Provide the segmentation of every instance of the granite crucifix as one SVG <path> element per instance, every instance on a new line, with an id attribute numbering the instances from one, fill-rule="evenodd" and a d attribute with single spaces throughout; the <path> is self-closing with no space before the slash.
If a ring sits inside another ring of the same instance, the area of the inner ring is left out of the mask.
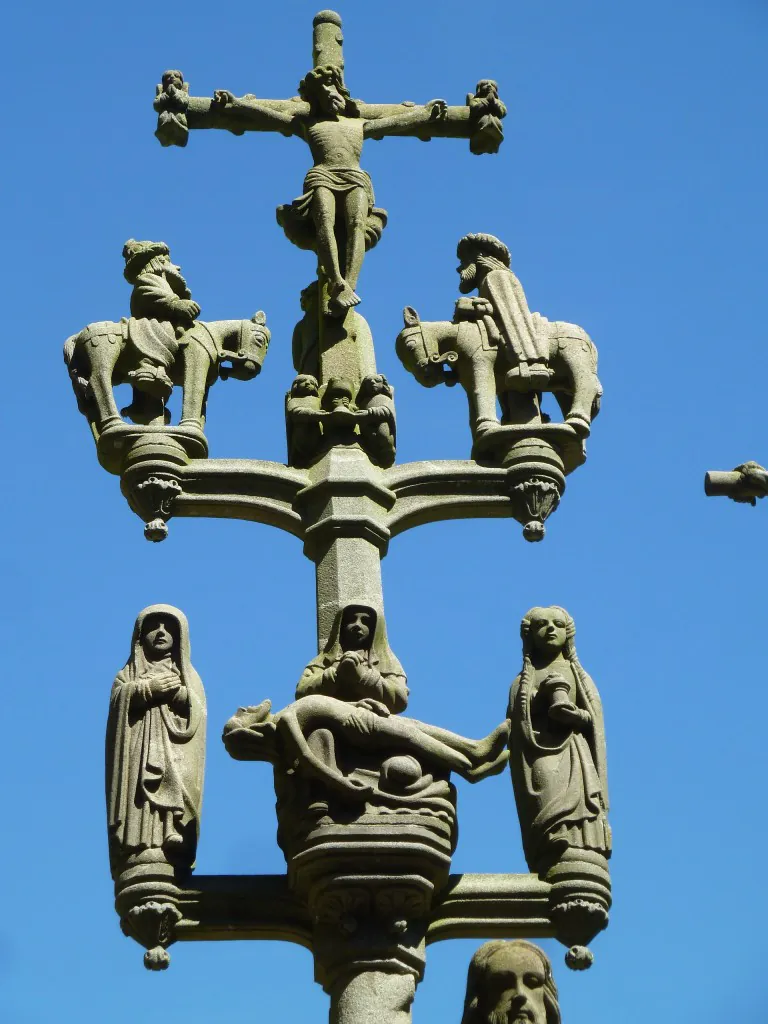
<path id="1" fill-rule="evenodd" d="M 595 350 L 585 331 L 530 311 L 506 246 L 492 235 L 470 234 L 459 243 L 461 291 L 480 295 L 458 301 L 453 321 L 423 322 L 410 306 L 396 347 L 401 360 L 423 385 L 460 382 L 469 397 L 473 435 L 472 459 L 396 464 L 394 391 L 376 366 L 371 328 L 357 310 L 356 286 L 364 251 L 376 243 L 387 220 L 359 163 L 363 140 L 391 135 L 467 137 L 475 154 L 497 151 L 505 112 L 494 81 L 483 80 L 461 108 L 444 103 L 373 105 L 352 100 L 344 82 L 340 17 L 326 10 L 314 19 L 314 65 L 292 100 L 262 100 L 218 90 L 211 99 L 191 97 L 181 72 L 166 71 L 155 101 L 160 142 L 184 146 L 190 129 L 275 130 L 307 140 L 314 160 L 301 197 L 277 212 L 289 240 L 318 254 L 317 279 L 304 289 L 292 347 L 296 377 L 286 397 L 288 464 L 256 459 L 210 459 L 204 431 L 208 390 L 218 376 L 250 380 L 260 373 L 271 335 L 261 310 L 249 319 L 205 322 L 164 242 L 129 240 L 124 249 L 126 279 L 133 288 L 130 318 L 89 325 L 65 343 L 65 358 L 80 410 L 88 420 L 102 466 L 120 477 L 122 489 L 151 541 L 164 539 L 171 516 L 244 519 L 283 529 L 301 539 L 316 569 L 317 651 L 303 671 L 293 703 L 273 714 L 269 700 L 239 709 L 224 728 L 224 744 L 235 759 L 271 762 L 278 799 L 278 840 L 287 860 L 286 876 L 193 876 L 203 766 L 205 698 L 191 661 L 187 621 L 179 609 L 154 604 L 137 618 L 130 659 L 113 684 L 108 747 L 110 855 L 118 911 L 125 931 L 146 947 L 148 968 L 168 966 L 167 945 L 183 939 L 284 938 L 312 949 L 317 979 L 331 996 L 331 1020 L 403 1024 L 431 942 L 454 937 L 501 938 L 556 936 L 569 948 L 570 967 L 589 966 L 588 942 L 605 926 L 611 897 L 606 852 L 592 853 L 593 822 L 557 834 L 566 853 L 545 864 L 529 858 L 530 874 L 449 875 L 458 830 L 453 772 L 474 783 L 504 768 L 511 719 L 476 741 L 401 715 L 408 701 L 405 675 L 387 639 L 380 563 L 393 536 L 431 521 L 470 517 L 514 517 L 530 541 L 542 539 L 546 517 L 558 506 L 566 474 L 584 462 L 584 440 L 600 405 Z M 598 715 L 580 708 L 585 681 L 573 653 L 573 622 L 556 607 L 548 617 L 566 655 L 551 698 L 561 717 L 572 710 L 586 736 L 596 735 Z M 143 733 L 161 736 L 170 786 L 161 807 L 150 784 L 138 791 Z M 556 391 L 566 422 L 554 423 L 539 408 L 540 391 Z M 183 386 L 182 421 L 173 426 L 164 402 L 175 385 Z M 134 401 L 118 415 L 112 389 L 121 382 L 133 385 Z M 533 655 L 527 656 L 522 682 L 538 686 Z M 606 806 L 600 793 L 594 798 L 601 829 Z M 576 738 L 564 750 L 588 748 L 588 739 Z"/>
<path id="2" fill-rule="evenodd" d="M 353 99 L 344 83 L 341 20 L 334 11 L 322 11 L 314 18 L 314 68 L 299 82 L 299 96 L 285 100 L 257 99 L 252 93 L 238 98 L 227 90 L 216 90 L 212 98 L 190 97 L 181 71 L 166 71 L 154 102 L 159 115 L 156 135 L 163 145 L 186 145 L 189 129 L 220 128 L 240 135 L 248 131 L 272 131 L 301 138 L 308 144 L 314 163 L 304 181 L 303 195 L 277 210 L 278 220 L 290 240 L 300 247 L 315 250 L 328 293 L 326 310 L 337 317 L 361 301 L 355 290 L 365 251 L 377 243 L 387 220 L 386 212 L 375 206 L 371 178 L 359 167 L 364 139 L 397 136 L 469 138 L 473 153 L 496 153 L 503 137 L 501 122 L 506 113 L 493 80 L 482 80 L 464 106 L 450 107 L 439 98 L 421 106 L 407 101 L 399 104 L 369 104 Z"/>

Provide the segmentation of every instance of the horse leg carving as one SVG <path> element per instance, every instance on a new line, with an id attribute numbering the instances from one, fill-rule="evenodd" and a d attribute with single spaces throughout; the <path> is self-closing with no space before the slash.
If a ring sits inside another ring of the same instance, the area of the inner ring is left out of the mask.
<path id="1" fill-rule="evenodd" d="M 494 366 L 496 358 L 495 354 L 479 348 L 471 355 L 463 371 L 459 370 L 461 379 L 466 376 L 466 381 L 462 379 L 469 401 L 469 419 L 473 438 L 476 438 L 499 424 L 496 399 L 496 384 Z"/>
<path id="2" fill-rule="evenodd" d="M 208 379 L 212 365 L 209 355 L 201 345 L 191 339 L 184 351 L 184 366 L 182 412 L 179 426 L 193 426 L 201 430 L 204 426 L 204 410 L 205 400 L 208 388 Z"/>
<path id="3" fill-rule="evenodd" d="M 97 345 L 88 344 L 88 357 L 90 364 L 90 374 L 89 385 L 98 414 L 98 426 L 102 432 L 108 427 L 123 422 L 119 414 L 115 400 L 113 388 L 113 373 L 121 352 L 120 340 L 111 342 L 102 337 Z"/>
<path id="4" fill-rule="evenodd" d="M 588 340 L 574 337 L 552 339 L 556 348 L 552 361 L 556 365 L 560 363 L 569 384 L 563 390 L 571 394 L 570 404 L 561 400 L 566 422 L 573 426 L 582 437 L 587 437 L 590 432 L 592 420 L 599 409 L 599 400 L 602 394 L 602 389 L 594 367 L 595 357 L 591 344 Z"/>

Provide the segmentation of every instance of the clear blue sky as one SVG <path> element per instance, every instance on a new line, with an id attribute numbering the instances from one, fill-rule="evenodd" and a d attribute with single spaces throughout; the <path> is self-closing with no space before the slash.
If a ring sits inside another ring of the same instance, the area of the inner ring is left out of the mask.
<path id="1" fill-rule="evenodd" d="M 478 521 L 427 526 L 396 539 L 383 566 L 389 637 L 410 678 L 412 715 L 479 736 L 501 719 L 520 660 L 519 619 L 533 603 L 560 603 L 575 615 L 580 658 L 601 689 L 606 713 L 615 847 L 612 925 L 594 944 L 596 966 L 583 976 L 566 971 L 559 944 L 550 943 L 566 1024 L 759 1023 L 765 1020 L 766 819 L 765 576 L 768 512 L 703 497 L 703 471 L 768 457 L 765 423 L 766 54 L 768 10 L 763 0 L 464 2 L 343 3 L 348 83 L 363 98 L 461 101 L 480 77 L 496 77 L 510 110 L 499 156 L 474 158 L 465 143 L 391 139 L 367 145 L 364 161 L 391 221 L 380 246 L 366 261 L 360 285 L 381 368 L 396 386 L 400 460 L 467 457 L 466 401 L 459 390 L 425 391 L 399 366 L 392 347 L 405 303 L 432 319 L 449 318 L 456 293 L 455 244 L 465 231 L 493 231 L 509 244 L 532 309 L 585 326 L 599 348 L 605 403 L 589 444 L 589 462 L 574 475 L 542 545 L 526 546 L 514 522 Z M 268 96 L 290 96 L 309 65 L 314 2 L 13 4 L 4 23 L 4 333 L 2 713 L 3 911 L 0 926 L 0 1019 L 9 1024 L 155 1024 L 325 1019 L 327 1005 L 304 949 L 275 943 L 178 944 L 168 973 L 145 973 L 139 947 L 122 936 L 112 907 L 103 804 L 103 735 L 111 681 L 127 656 L 133 618 L 149 602 L 177 603 L 190 617 L 193 659 L 209 694 L 209 746 L 199 872 L 280 872 L 269 767 L 232 762 L 217 737 L 236 706 L 270 697 L 282 707 L 314 650 L 314 574 L 296 539 L 254 524 L 179 519 L 164 545 L 147 545 L 113 478 L 100 469 L 61 362 L 61 343 L 86 323 L 127 313 L 120 247 L 128 236 L 169 241 L 208 320 L 267 311 L 274 341 L 260 380 L 219 383 L 211 394 L 208 429 L 212 456 L 284 459 L 283 395 L 291 379 L 290 340 L 300 289 L 312 279 L 312 256 L 291 247 L 275 223 L 274 207 L 298 194 L 308 162 L 303 144 L 280 137 L 195 133 L 186 150 L 163 150 L 154 139 L 153 88 L 165 67 L 182 67 L 196 95 L 222 88 Z M 506 774 L 471 789 L 460 782 L 461 840 L 453 863 L 456 871 L 524 871 L 510 782 Z M 432 946 L 414 1020 L 458 1024 L 471 941 Z"/>

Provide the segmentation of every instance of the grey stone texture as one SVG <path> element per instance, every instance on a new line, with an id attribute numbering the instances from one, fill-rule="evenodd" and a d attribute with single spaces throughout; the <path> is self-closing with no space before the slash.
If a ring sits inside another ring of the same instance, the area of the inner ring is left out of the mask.
<path id="1" fill-rule="evenodd" d="M 162 540 L 171 516 L 232 518 L 264 523 L 296 535 L 316 568 L 317 652 L 303 669 L 292 704 L 273 713 L 270 700 L 240 708 L 224 726 L 223 741 L 233 759 L 271 763 L 277 800 L 277 839 L 287 862 L 284 876 L 200 876 L 193 874 L 204 769 L 205 696 L 190 661 L 188 625 L 179 609 L 155 604 L 137 617 L 129 661 L 115 679 L 107 733 L 107 806 L 116 906 L 123 930 L 146 948 L 146 967 L 166 968 L 174 940 L 273 939 L 296 942 L 313 952 L 316 979 L 329 994 L 333 1024 L 407 1024 L 429 943 L 454 938 L 518 939 L 553 935 L 569 946 L 568 966 L 582 969 L 592 961 L 586 945 L 606 923 L 611 898 L 604 738 L 600 700 L 573 649 L 573 622 L 561 608 L 534 609 L 523 622 L 524 666 L 511 689 L 508 718 L 476 740 L 406 716 L 407 678 L 387 636 L 380 563 L 393 536 L 430 522 L 467 517 L 515 517 L 528 540 L 539 540 L 565 489 L 565 477 L 585 461 L 584 444 L 601 397 L 596 349 L 583 329 L 531 313 L 505 244 L 490 234 L 467 234 L 458 245 L 461 296 L 450 322 L 423 322 L 410 306 L 395 351 L 422 385 L 461 383 L 469 399 L 472 458 L 396 465 L 395 393 L 377 366 L 371 327 L 356 310 L 363 255 L 380 241 L 387 219 L 360 164 L 364 140 L 396 136 L 467 138 L 473 154 L 497 152 L 506 111 L 494 80 L 482 79 L 463 105 L 371 104 L 352 98 L 345 82 L 341 18 L 323 10 L 313 22 L 313 68 L 301 79 L 298 98 L 267 100 L 217 89 L 211 99 L 192 96 L 180 70 L 166 71 L 156 91 L 157 137 L 163 145 L 185 146 L 191 130 L 276 131 L 307 141 L 313 162 L 298 198 L 278 208 L 278 220 L 290 241 L 316 254 L 317 278 L 301 292 L 301 315 L 291 337 L 295 377 L 286 394 L 287 465 L 254 459 L 209 459 L 204 427 L 208 390 L 218 377 L 255 378 L 271 340 L 263 311 L 246 320 L 206 322 L 165 242 L 128 240 L 124 246 L 125 276 L 131 286 L 130 317 L 91 325 L 66 341 L 65 360 L 80 410 L 88 420 L 102 467 L 117 475 L 129 506 L 144 520 L 147 539 Z M 457 798 L 451 772 L 473 783 L 502 771 L 509 760 L 530 874 L 450 874 L 457 837 Z M 496 1023 L 495 1012 L 536 1024 L 556 1024 L 557 997 L 547 960 L 535 946 L 518 941 L 492 943 L 479 950 L 471 968 L 464 1024 Z M 542 392 L 555 393 L 564 422 L 551 422 L 541 409 Z M 169 423 L 168 396 L 183 387 L 181 422 Z M 131 404 L 118 411 L 113 387 L 131 384 Z"/>
<path id="2" fill-rule="evenodd" d="M 705 492 L 707 496 L 726 496 L 738 503 L 747 503 L 755 506 L 757 499 L 765 497 L 768 493 L 768 472 L 760 465 L 752 460 L 737 466 L 732 472 L 713 471 L 707 472 L 705 476 Z"/>
<path id="3" fill-rule="evenodd" d="M 557 991 L 550 962 L 543 950 L 531 943 L 523 940 L 508 941 L 491 941 L 480 947 L 473 956 L 469 966 L 464 1011 L 461 1024 L 500 1024 L 503 1020 L 507 1024 L 560 1024 L 561 1020 Z"/>
<path id="4" fill-rule="evenodd" d="M 508 714 L 510 723 L 510 766 L 525 855 L 530 870 L 551 883 L 550 914 L 560 939 L 570 946 L 567 963 L 576 970 L 590 967 L 592 955 L 585 945 L 607 924 L 611 893 L 608 863 L 613 843 L 607 817 L 609 807 L 605 734 L 601 701 L 595 685 L 581 665 L 575 650 L 575 626 L 572 618 L 562 607 L 532 608 L 522 620 L 523 667 L 511 685 Z"/>
<path id="5" fill-rule="evenodd" d="M 178 909 L 178 879 L 186 877 L 194 864 L 199 830 L 205 759 L 206 705 L 203 685 L 190 660 L 189 626 L 183 613 L 172 606 L 158 604 L 144 609 L 138 616 L 133 631 L 130 656 L 124 668 L 117 674 L 112 689 L 106 739 L 106 792 L 110 863 L 115 884 L 116 904 L 124 930 L 146 946 L 145 966 L 156 971 L 168 967 L 167 945 L 173 940 L 174 928 L 182 916 Z"/>
<path id="6" fill-rule="evenodd" d="M 452 321 L 423 322 L 411 305 L 404 309 L 404 327 L 396 341 L 396 352 L 406 368 L 424 387 L 460 383 L 468 396 L 473 459 L 481 464 L 503 466 L 515 472 L 510 494 L 515 516 L 524 526 L 524 537 L 531 542 L 544 538 L 544 521 L 557 507 L 564 489 L 566 475 L 586 460 L 585 441 L 600 407 L 602 389 L 597 374 L 597 350 L 588 335 L 577 325 L 551 321 L 529 310 L 520 282 L 511 270 L 509 249 L 498 239 L 488 234 L 469 234 L 458 242 L 460 289 L 465 294 L 477 289 L 478 296 L 458 299 Z M 564 424 L 553 424 L 541 408 L 541 392 L 553 392 L 562 411 Z"/>
<path id="7" fill-rule="evenodd" d="M 175 497 L 181 492 L 178 471 L 193 458 L 207 458 L 208 448 L 204 433 L 205 411 L 209 388 L 220 377 L 250 380 L 259 374 L 271 339 L 262 310 L 248 320 L 199 321 L 200 306 L 194 300 L 179 267 L 171 262 L 169 247 L 163 242 L 127 240 L 123 249 L 125 279 L 131 284 L 130 316 L 117 322 L 92 323 L 64 343 L 64 357 L 79 408 L 88 421 L 100 462 L 107 470 L 121 476 L 121 486 L 132 508 L 145 520 L 147 540 L 164 540 Z M 166 403 L 176 385 L 183 387 L 181 420 L 172 428 Z M 120 383 L 132 385 L 132 403 L 118 412 L 113 388 Z"/>
<path id="8" fill-rule="evenodd" d="M 309 662 L 298 683 L 295 702 L 274 715 L 269 701 L 240 709 L 225 726 L 223 737 L 228 752 L 237 760 L 263 760 L 273 763 L 278 819 L 278 841 L 287 859 L 289 888 L 311 911 L 316 976 L 332 997 L 332 1014 L 358 1013 L 365 1020 L 380 999 L 380 1012 L 395 1021 L 407 1011 L 424 969 L 425 948 L 435 897 L 448 883 L 451 856 L 457 839 L 456 793 L 449 776 L 453 770 L 472 783 L 504 770 L 509 724 L 504 722 L 483 739 L 471 740 L 438 727 L 401 716 L 408 694 L 405 674 L 388 641 L 383 615 L 370 605 L 352 603 L 337 612 L 325 648 Z"/>
<path id="9" fill-rule="evenodd" d="M 503 139 L 502 120 L 507 114 L 494 80 L 482 79 L 463 106 L 452 107 L 439 98 L 422 105 L 406 102 L 399 104 L 368 104 L 352 98 L 345 82 L 340 16 L 331 11 L 322 11 L 313 21 L 313 67 L 299 82 L 298 97 L 286 100 L 264 100 L 249 93 L 239 98 L 227 90 L 215 89 L 212 100 L 189 96 L 189 87 L 180 71 L 165 71 L 153 105 L 158 114 L 157 139 L 164 145 L 186 146 L 190 129 L 219 128 L 240 135 L 248 131 L 272 131 L 306 141 L 314 163 L 304 180 L 302 195 L 277 209 L 277 219 L 291 243 L 316 252 L 326 314 L 341 317 L 361 300 L 356 290 L 365 252 L 377 244 L 387 221 L 386 211 L 376 206 L 372 180 L 359 164 L 365 139 L 389 136 L 413 136 L 427 141 L 433 137 L 469 138 L 472 153 L 496 153 Z"/>

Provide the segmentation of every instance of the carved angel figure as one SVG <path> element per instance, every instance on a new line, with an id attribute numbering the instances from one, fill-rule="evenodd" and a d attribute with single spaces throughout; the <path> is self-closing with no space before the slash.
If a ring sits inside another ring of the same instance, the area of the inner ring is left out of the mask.
<path id="1" fill-rule="evenodd" d="M 159 604 L 143 609 L 135 623 L 129 660 L 115 679 L 111 694 L 106 743 L 106 787 L 110 856 L 113 874 L 117 874 L 130 856 L 148 850 L 159 850 L 171 862 L 191 867 L 194 862 L 202 797 L 205 749 L 206 704 L 202 683 L 190 660 L 189 628 L 185 615 L 175 607 Z"/>
<path id="2" fill-rule="evenodd" d="M 542 875 L 569 849 L 590 850 L 609 858 L 611 849 L 611 831 L 607 820 L 608 802 L 605 737 L 601 702 L 596 686 L 578 661 L 574 643 L 575 629 L 573 619 L 563 608 L 557 606 L 532 608 L 522 620 L 523 666 L 511 687 L 508 715 L 511 724 L 510 765 L 526 860 L 530 869 Z"/>

